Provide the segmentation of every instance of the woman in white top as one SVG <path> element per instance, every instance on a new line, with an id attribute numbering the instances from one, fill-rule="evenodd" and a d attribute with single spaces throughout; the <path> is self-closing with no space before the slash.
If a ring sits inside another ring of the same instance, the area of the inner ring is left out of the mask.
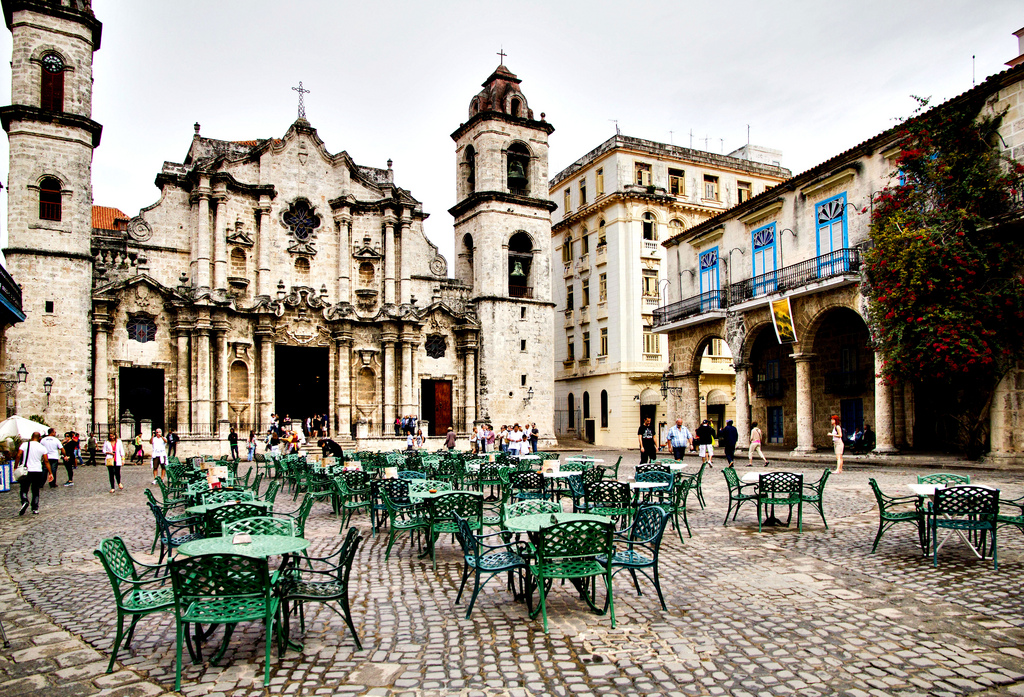
<path id="1" fill-rule="evenodd" d="M 755 450 L 766 466 L 768 463 L 761 449 L 762 432 L 757 423 L 753 421 L 750 436 L 750 444 L 748 450 L 748 467 L 753 466 L 753 458 Z"/>
<path id="2" fill-rule="evenodd" d="M 153 483 L 155 484 L 158 478 L 166 479 L 166 470 L 167 458 L 166 441 L 162 435 L 162 430 L 157 428 L 151 440 L 152 450 Z"/>
<path id="3" fill-rule="evenodd" d="M 115 493 L 115 482 L 118 489 L 124 488 L 121 482 L 121 468 L 123 464 L 125 456 L 125 449 L 122 441 L 118 439 L 115 432 L 111 432 L 108 436 L 108 440 L 104 444 L 103 448 L 105 463 L 107 468 L 110 487 L 110 493 Z"/>
<path id="4" fill-rule="evenodd" d="M 840 417 L 834 414 L 831 418 L 831 429 L 829 433 L 833 441 L 834 450 L 837 460 L 837 467 L 832 473 L 842 473 L 844 449 L 843 432 L 841 425 Z"/>

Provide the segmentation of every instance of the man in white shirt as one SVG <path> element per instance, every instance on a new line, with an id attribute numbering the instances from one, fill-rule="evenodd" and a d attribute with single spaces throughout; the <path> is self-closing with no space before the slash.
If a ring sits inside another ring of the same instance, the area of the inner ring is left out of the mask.
<path id="1" fill-rule="evenodd" d="M 161 429 L 157 428 L 151 440 L 152 450 L 152 465 L 154 478 L 153 483 L 156 484 L 158 478 L 166 479 L 167 451 L 167 445 L 166 441 L 163 437 Z"/>
<path id="2" fill-rule="evenodd" d="M 41 439 L 40 443 L 45 448 L 48 461 L 54 468 L 58 462 L 59 464 L 62 445 L 61 441 L 56 436 L 56 428 L 49 428 L 47 435 Z M 50 488 L 56 488 L 57 485 L 55 476 L 51 476 L 48 480 Z"/>
<path id="3" fill-rule="evenodd" d="M 53 482 L 53 476 L 46 448 L 40 443 L 40 432 L 33 432 L 31 440 L 24 443 L 20 446 L 16 466 L 26 465 L 28 474 L 19 481 L 21 506 L 19 515 L 24 515 L 30 505 L 28 493 L 31 488 L 31 506 L 33 514 L 38 514 L 40 489 L 46 481 Z M 51 434 L 55 431 L 51 429 Z"/>
<path id="4" fill-rule="evenodd" d="M 673 452 L 673 459 L 682 461 L 688 447 L 692 447 L 692 435 L 687 428 L 683 426 L 681 418 L 677 418 L 675 424 L 669 431 L 667 435 L 666 445 L 671 445 Z"/>

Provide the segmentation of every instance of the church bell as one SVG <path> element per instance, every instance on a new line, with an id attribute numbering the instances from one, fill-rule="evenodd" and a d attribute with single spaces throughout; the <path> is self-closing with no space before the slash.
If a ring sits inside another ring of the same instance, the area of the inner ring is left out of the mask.
<path id="1" fill-rule="evenodd" d="M 525 275 L 522 266 L 521 262 L 517 260 L 514 265 L 514 268 L 510 275 L 513 277 L 524 277 Z"/>

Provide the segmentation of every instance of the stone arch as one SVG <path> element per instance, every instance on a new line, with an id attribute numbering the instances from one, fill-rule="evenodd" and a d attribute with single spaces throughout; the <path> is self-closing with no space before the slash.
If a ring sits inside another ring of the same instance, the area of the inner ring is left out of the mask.
<path id="1" fill-rule="evenodd" d="M 837 299 L 833 299 L 815 310 L 809 318 L 801 312 L 794 311 L 794 318 L 797 323 L 798 338 L 802 344 L 810 347 L 808 351 L 814 351 L 814 341 L 820 330 L 823 323 L 829 319 L 833 312 L 844 310 L 854 313 L 860 319 L 864 326 L 869 331 L 866 318 L 861 314 L 860 310 L 851 303 L 842 302 Z M 800 328 L 800 324 L 805 325 Z"/>
<path id="2" fill-rule="evenodd" d="M 509 193 L 520 195 L 530 195 L 532 188 L 531 163 L 534 156 L 529 146 L 521 141 L 517 140 L 511 142 L 505 149 L 504 154 L 506 178 L 506 185 Z"/>
<path id="3" fill-rule="evenodd" d="M 648 209 L 642 212 L 640 216 L 642 238 L 651 241 L 657 241 L 659 238 L 658 231 L 659 219 L 657 213 L 652 210 Z"/>
<path id="4" fill-rule="evenodd" d="M 726 341 L 723 332 L 713 331 L 708 330 L 696 341 L 693 347 L 693 352 L 690 358 L 690 362 L 687 368 L 690 372 L 699 373 L 701 369 L 701 362 L 704 351 L 711 341 L 716 339 Z"/>
<path id="5" fill-rule="evenodd" d="M 521 298 L 532 298 L 534 255 L 534 242 L 531 236 L 521 229 L 512 234 L 506 244 L 508 250 L 507 255 L 508 290 L 510 297 Z"/>
<path id="6" fill-rule="evenodd" d="M 742 344 L 738 353 L 741 363 L 750 363 L 752 354 L 755 342 L 763 330 L 774 331 L 770 319 L 756 322 L 746 330 Z"/>

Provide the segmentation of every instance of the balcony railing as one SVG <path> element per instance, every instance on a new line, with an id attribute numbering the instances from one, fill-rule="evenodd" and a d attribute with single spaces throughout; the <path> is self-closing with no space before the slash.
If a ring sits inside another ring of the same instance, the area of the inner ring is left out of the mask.
<path id="1" fill-rule="evenodd" d="M 759 398 L 777 398 L 782 396 L 785 386 L 784 381 L 780 378 L 773 378 L 760 381 L 756 384 L 755 391 Z"/>
<path id="2" fill-rule="evenodd" d="M 509 294 L 510 298 L 533 299 L 533 288 L 528 286 L 515 286 L 509 285 Z"/>
<path id="3" fill-rule="evenodd" d="M 860 268 L 860 250 L 856 248 L 843 248 L 796 264 L 732 284 L 729 295 L 731 304 L 738 304 L 748 300 L 774 293 L 784 293 L 821 280 L 858 272 Z"/>
<path id="4" fill-rule="evenodd" d="M 724 309 L 728 304 L 728 296 L 724 290 L 714 290 L 656 309 L 653 313 L 655 327 L 664 325 L 713 310 Z"/>
<path id="5" fill-rule="evenodd" d="M 10 274 L 2 267 L 0 267 L 0 295 L 19 311 L 22 311 L 22 293 L 21 289 Z"/>
<path id="6" fill-rule="evenodd" d="M 711 311 L 718 310 L 769 294 L 790 291 L 815 282 L 851 273 L 857 273 L 860 269 L 860 248 L 844 248 L 806 261 L 735 283 L 725 289 L 711 291 L 674 303 L 659 308 L 654 311 L 654 326 L 658 327 Z"/>
<path id="7" fill-rule="evenodd" d="M 867 370 L 848 370 L 846 371 L 835 371 L 826 373 L 825 378 L 824 392 L 828 394 L 859 394 L 865 391 L 865 387 L 867 379 Z"/>

